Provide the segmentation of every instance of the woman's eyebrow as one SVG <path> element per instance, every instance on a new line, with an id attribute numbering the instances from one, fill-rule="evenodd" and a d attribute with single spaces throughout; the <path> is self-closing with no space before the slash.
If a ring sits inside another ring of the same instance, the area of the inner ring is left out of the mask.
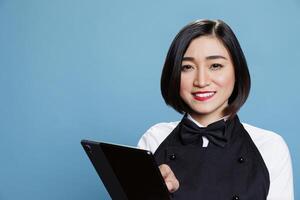
<path id="1" fill-rule="evenodd" d="M 183 57 L 182 61 L 193 61 L 196 60 L 192 57 Z"/>
<path id="2" fill-rule="evenodd" d="M 223 59 L 227 60 L 227 58 L 223 56 L 219 55 L 214 55 L 206 57 L 207 60 L 218 59 Z"/>
<path id="3" fill-rule="evenodd" d="M 212 56 L 208 56 L 204 59 L 209 60 L 218 59 L 222 59 L 227 60 L 227 58 L 223 56 L 219 55 L 210 55 Z M 193 57 L 183 57 L 182 61 L 193 61 L 196 59 Z"/>

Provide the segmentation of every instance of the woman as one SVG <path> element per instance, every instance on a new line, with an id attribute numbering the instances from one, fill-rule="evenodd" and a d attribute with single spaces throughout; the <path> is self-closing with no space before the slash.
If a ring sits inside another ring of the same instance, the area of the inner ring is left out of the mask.
<path id="1" fill-rule="evenodd" d="M 153 126 L 143 135 L 138 144 L 140 148 L 147 149 L 153 152 L 167 186 L 173 199 L 181 199 L 188 200 L 192 199 L 219 200 L 227 199 L 256 200 L 293 200 L 293 181 L 290 155 L 287 145 L 281 137 L 273 132 L 265 130 L 240 122 L 237 113 L 246 100 L 250 90 L 250 76 L 245 58 L 238 41 L 230 27 L 221 20 L 198 20 L 187 25 L 179 32 L 173 41 L 166 58 L 161 79 L 161 92 L 166 103 L 184 115 L 180 122 L 160 123 Z"/>

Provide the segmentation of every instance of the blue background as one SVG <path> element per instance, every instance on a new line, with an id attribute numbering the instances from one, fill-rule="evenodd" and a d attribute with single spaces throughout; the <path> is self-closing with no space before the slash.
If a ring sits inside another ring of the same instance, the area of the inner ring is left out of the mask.
<path id="1" fill-rule="evenodd" d="M 182 117 L 165 105 L 160 94 L 160 75 L 165 56 L 171 41 L 180 28 L 189 22 L 201 18 L 220 18 L 227 22 L 235 32 L 247 58 L 253 81 L 251 95 L 239 114 L 242 121 L 280 133 L 289 145 L 293 161 L 296 199 L 299 195 L 300 154 L 299 143 L 299 96 L 300 20 L 300 0 L 262 1 L 258 0 L 248 1 L 231 0 L 227 1 L 212 0 L 208 1 L 196 0 L 176 1 L 172 0 L 158 1 L 55 0 L 48 1 L 43 0 L 0 0 L 0 137 L 0 200 L 29 199 L 33 200 L 72 199 L 109 199 L 108 195 L 80 145 L 80 140 L 84 138 L 136 145 L 141 135 L 156 122 L 178 120 Z"/>

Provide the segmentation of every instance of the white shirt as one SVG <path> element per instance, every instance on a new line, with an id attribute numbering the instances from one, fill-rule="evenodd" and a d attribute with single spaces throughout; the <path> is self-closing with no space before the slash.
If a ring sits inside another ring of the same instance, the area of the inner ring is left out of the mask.
<path id="1" fill-rule="evenodd" d="M 289 151 L 287 145 L 281 136 L 271 131 L 270 131 L 255 127 L 245 123 L 242 123 L 244 127 L 249 134 L 259 151 L 262 156 L 265 163 L 269 172 L 270 178 L 270 186 L 268 195 L 267 200 L 294 200 L 293 183 L 293 177 L 291 159 Z M 138 147 L 142 149 L 148 150 L 154 153 L 159 146 L 164 140 L 172 131 L 178 125 L 179 121 L 175 121 L 177 122 L 159 123 L 151 127 L 141 138 L 138 143 Z M 203 148 L 207 147 L 209 141 L 203 136 Z M 195 122 L 198 126 L 203 127 L 202 125 L 198 123 L 189 116 L 187 117 Z"/>

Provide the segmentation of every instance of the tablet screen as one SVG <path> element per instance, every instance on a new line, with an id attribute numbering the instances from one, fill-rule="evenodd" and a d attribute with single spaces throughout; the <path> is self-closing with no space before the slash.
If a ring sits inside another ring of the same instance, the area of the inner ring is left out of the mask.
<path id="1" fill-rule="evenodd" d="M 107 143 L 83 140 L 82 144 L 106 188 L 113 199 L 125 199 L 125 197 L 129 200 L 169 200 L 169 193 L 153 156 L 151 152 L 131 147 Z M 114 198 L 115 194 L 113 193 L 123 193 L 123 195 Z"/>

